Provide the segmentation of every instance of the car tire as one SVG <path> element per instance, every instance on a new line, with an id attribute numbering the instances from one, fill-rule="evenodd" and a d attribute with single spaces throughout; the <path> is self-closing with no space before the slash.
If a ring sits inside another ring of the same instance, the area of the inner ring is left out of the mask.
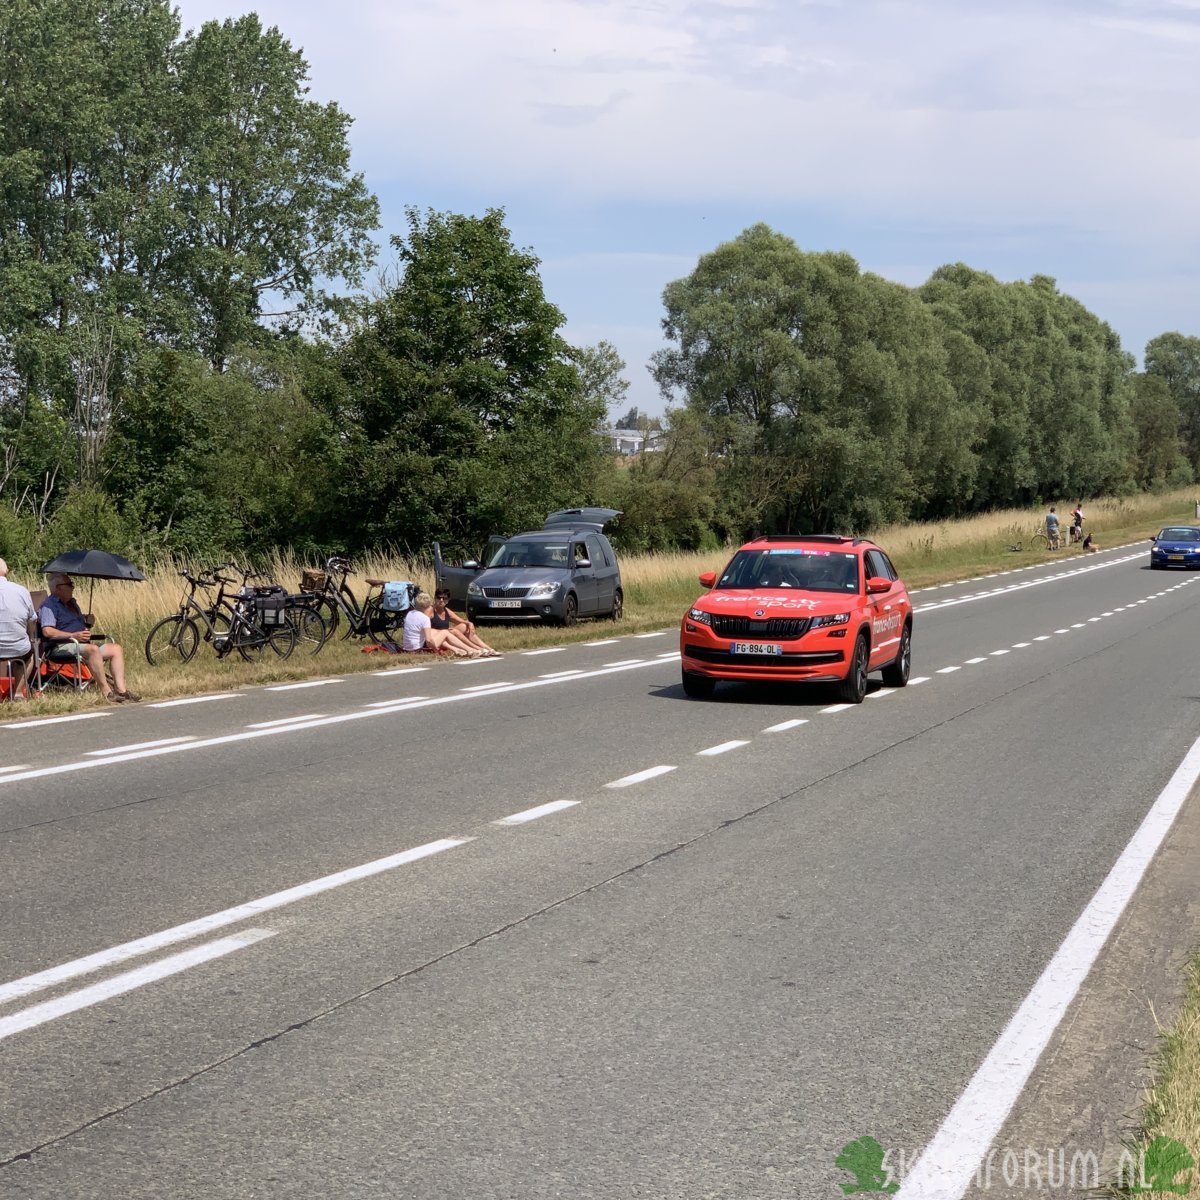
<path id="1" fill-rule="evenodd" d="M 566 627 L 571 627 L 576 625 L 578 620 L 578 603 L 577 598 L 574 593 L 568 593 L 565 599 L 563 614 L 561 620 L 561 624 Z"/>
<path id="2" fill-rule="evenodd" d="M 1152 561 L 1150 564 L 1150 570 L 1157 570 L 1162 569 L 1162 564 L 1156 563 Z"/>
<path id="3" fill-rule="evenodd" d="M 902 688 L 906 686 L 910 675 L 911 657 L 911 626 L 906 623 L 903 630 L 897 655 L 894 661 L 883 668 L 881 674 L 884 685 L 890 688 Z"/>
<path id="4" fill-rule="evenodd" d="M 711 698 L 715 690 L 716 681 L 709 677 L 700 675 L 687 671 L 683 671 L 681 676 L 684 693 L 691 699 L 706 699 Z"/>
<path id="5" fill-rule="evenodd" d="M 619 588 L 615 590 L 612 608 L 609 615 L 611 620 L 615 622 L 620 621 L 623 617 L 623 591 Z"/>
<path id="6" fill-rule="evenodd" d="M 838 695 L 841 702 L 852 704 L 861 704 L 866 696 L 869 661 L 869 642 L 866 634 L 860 634 L 856 640 L 847 676 L 838 687 Z"/>

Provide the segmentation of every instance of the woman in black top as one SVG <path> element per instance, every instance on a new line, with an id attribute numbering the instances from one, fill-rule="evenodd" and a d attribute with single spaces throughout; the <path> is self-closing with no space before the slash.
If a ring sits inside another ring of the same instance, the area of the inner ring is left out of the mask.
<path id="1" fill-rule="evenodd" d="M 461 639 L 473 648 L 483 652 L 484 656 L 500 657 L 499 653 L 478 636 L 475 625 L 454 613 L 448 606 L 450 597 L 447 591 L 440 590 L 435 592 L 433 610 L 430 616 L 432 629 L 452 630 Z"/>

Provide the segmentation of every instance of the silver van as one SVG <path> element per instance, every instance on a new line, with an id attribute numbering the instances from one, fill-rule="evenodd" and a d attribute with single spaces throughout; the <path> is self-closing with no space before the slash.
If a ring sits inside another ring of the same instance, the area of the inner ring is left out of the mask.
<path id="1" fill-rule="evenodd" d="M 524 532 L 507 539 L 491 538 L 485 564 L 470 559 L 458 568 L 442 562 L 439 543 L 433 543 L 436 586 L 449 592 L 451 606 L 476 622 L 492 620 L 528 620 L 573 625 L 579 617 L 598 616 L 619 620 L 623 614 L 623 590 L 616 553 L 602 530 L 620 512 L 605 508 L 563 509 L 548 516 L 541 530 Z"/>

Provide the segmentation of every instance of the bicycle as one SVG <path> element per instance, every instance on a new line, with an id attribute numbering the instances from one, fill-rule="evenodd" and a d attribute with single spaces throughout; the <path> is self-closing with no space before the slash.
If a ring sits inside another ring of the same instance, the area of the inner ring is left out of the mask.
<path id="1" fill-rule="evenodd" d="M 306 592 L 291 594 L 283 587 L 269 580 L 264 583 L 251 585 L 250 580 L 266 580 L 266 575 L 230 563 L 211 569 L 208 573 L 215 576 L 217 571 L 232 568 L 242 575 L 242 585 L 237 595 L 239 600 L 256 604 L 271 600 L 282 601 L 290 621 L 295 630 L 297 647 L 313 655 L 320 652 L 332 631 L 316 604 L 316 597 Z"/>
<path id="2" fill-rule="evenodd" d="M 328 629 L 327 637 L 332 637 L 345 617 L 345 629 L 339 636 L 344 640 L 352 636 L 367 637 L 376 644 L 397 641 L 402 632 L 406 611 L 394 611 L 383 608 L 383 589 L 385 581 L 372 578 L 363 578 L 369 590 L 361 605 L 346 580 L 353 573 L 348 559 L 334 555 L 326 561 L 324 571 L 305 572 L 302 582 L 302 594 L 312 596 L 311 605 L 318 610 Z"/>
<path id="3" fill-rule="evenodd" d="M 268 646 L 280 659 L 287 659 L 295 647 L 296 633 L 283 607 L 269 608 L 244 598 L 232 603 L 225 594 L 225 587 L 236 582 L 213 571 L 210 575 L 195 576 L 185 570 L 178 573 L 187 581 L 189 590 L 181 598 L 178 611 L 158 622 L 147 636 L 143 649 L 148 663 L 153 666 L 175 661 L 187 663 L 196 655 L 201 639 L 199 621 L 204 627 L 203 640 L 211 642 L 218 658 L 225 658 L 234 648 L 246 662 L 259 662 Z M 195 599 L 197 589 L 209 589 L 218 586 L 218 596 L 207 608 Z"/>
<path id="4" fill-rule="evenodd" d="M 1039 528 L 1029 539 L 1030 550 L 1050 550 L 1057 551 L 1062 546 L 1059 535 L 1056 531 L 1052 537 L 1044 528 Z"/>

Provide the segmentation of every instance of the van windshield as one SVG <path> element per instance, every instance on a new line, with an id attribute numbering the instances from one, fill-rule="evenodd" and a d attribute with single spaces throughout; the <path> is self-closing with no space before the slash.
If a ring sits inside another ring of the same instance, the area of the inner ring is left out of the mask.
<path id="1" fill-rule="evenodd" d="M 493 556 L 488 564 L 488 568 L 514 568 L 533 567 L 566 569 L 570 564 L 567 542 L 512 541 L 501 546 Z"/>

